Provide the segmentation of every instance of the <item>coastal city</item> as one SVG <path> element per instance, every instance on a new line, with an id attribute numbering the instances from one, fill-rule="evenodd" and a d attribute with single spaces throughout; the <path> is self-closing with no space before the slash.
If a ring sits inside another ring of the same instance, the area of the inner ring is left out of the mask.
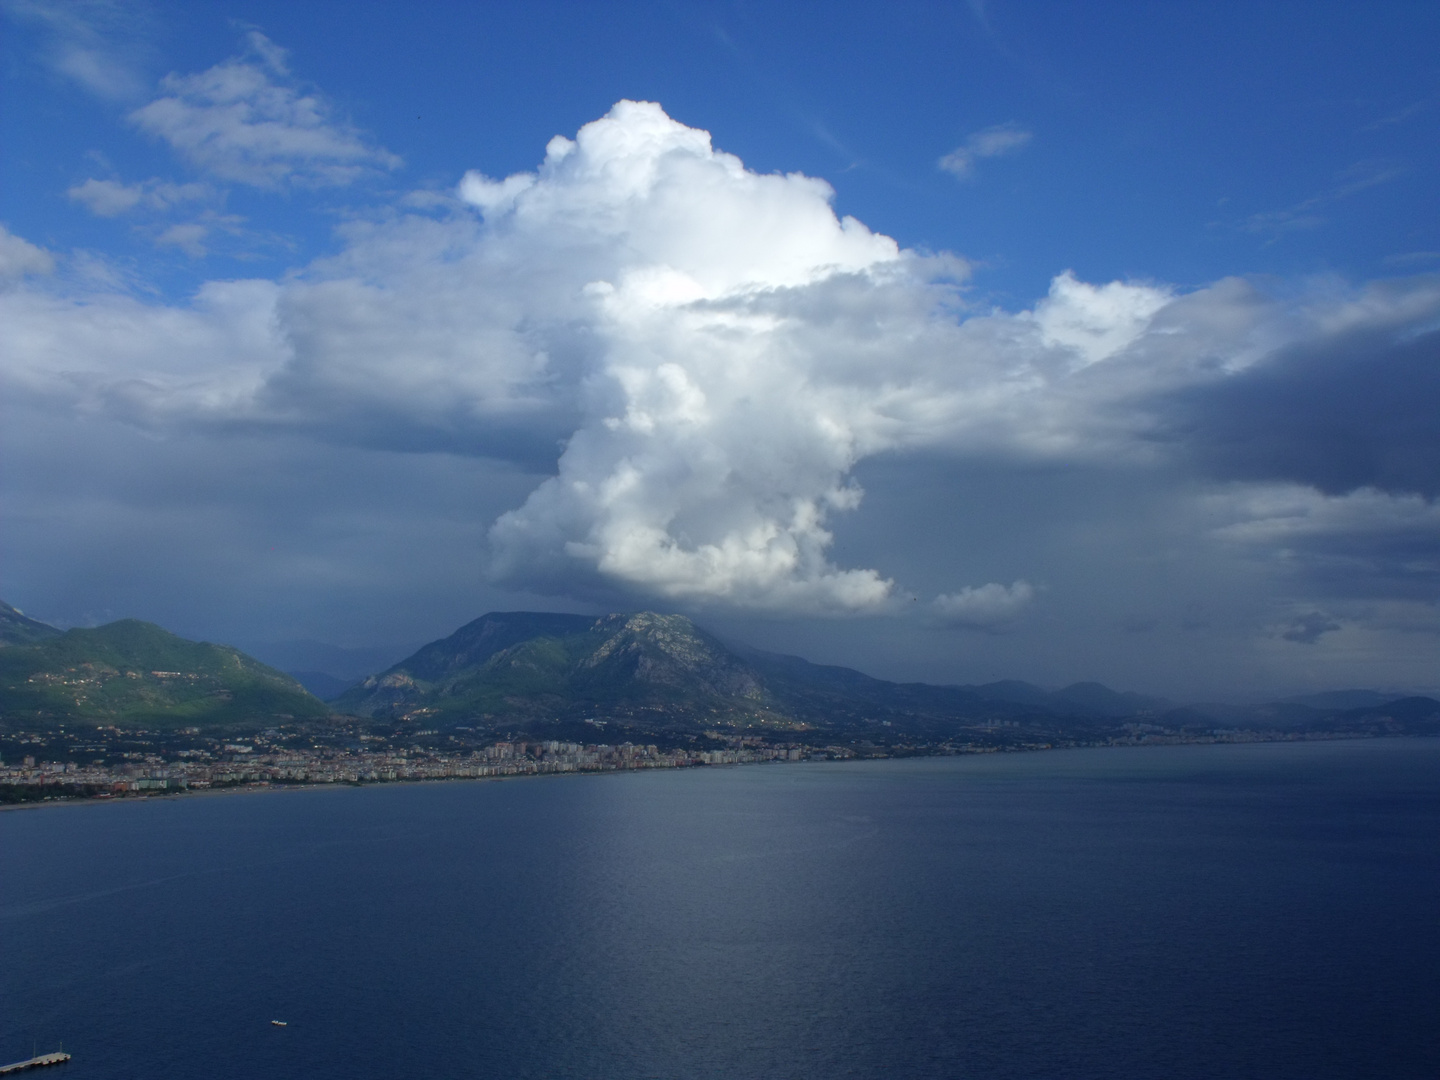
<path id="1" fill-rule="evenodd" d="M 1309 741 L 1376 736 L 1376 731 L 1222 730 L 1180 731 L 1132 721 L 1087 738 L 1009 732 L 999 725 L 973 731 L 964 740 L 875 742 L 780 742 L 711 729 L 690 745 L 663 746 L 653 742 L 585 743 L 557 739 L 511 738 L 485 743 L 467 729 L 372 733 L 350 726 L 326 739 L 301 729 L 274 729 L 243 736 L 209 737 L 192 728 L 164 731 L 119 728 L 0 734 L 0 804 L 14 805 L 58 800 L 145 797 L 228 789 L 473 779 L 792 762 L 1046 750 L 1067 747 Z M 586 721 L 603 730 L 605 722 Z"/>
<path id="2" fill-rule="evenodd" d="M 852 758 L 857 755 L 850 747 L 767 746 L 754 739 L 734 738 L 713 749 L 663 749 L 655 744 L 586 744 L 556 740 L 500 741 L 459 754 L 415 746 L 285 748 L 265 745 L 264 737 L 218 743 L 212 748 L 180 749 L 166 755 L 136 751 L 120 752 L 119 759 L 91 762 L 49 761 L 30 753 L 0 763 L 0 790 L 8 802 L 28 802 L 59 798 L 106 798 L 228 788 L 312 784 L 358 784 L 382 782 L 480 778 Z M 136 740 L 148 732 L 126 732 Z"/>

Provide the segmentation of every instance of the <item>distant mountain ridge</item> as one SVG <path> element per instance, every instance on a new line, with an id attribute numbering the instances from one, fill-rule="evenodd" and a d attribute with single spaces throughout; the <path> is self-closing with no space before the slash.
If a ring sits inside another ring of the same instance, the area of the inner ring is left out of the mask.
<path id="1" fill-rule="evenodd" d="M 1020 681 L 968 687 L 893 683 L 847 668 L 814 664 L 801 658 L 724 644 L 682 616 L 649 612 L 595 616 L 522 612 L 488 613 L 333 699 L 335 708 L 368 717 L 396 720 L 427 718 L 426 723 L 494 722 L 501 718 L 574 717 L 598 711 L 693 723 L 737 720 L 823 724 L 904 722 L 927 727 L 960 719 L 1004 719 L 1024 716 L 1081 717 L 1128 715 L 1174 707 L 1161 699 L 1117 692 L 1095 683 L 1081 683 L 1053 692 Z"/>
<path id="2" fill-rule="evenodd" d="M 296 679 L 228 646 L 188 641 L 149 623 L 126 619 L 94 629 L 60 631 L 0 602 L 0 723 L 12 728 L 71 724 L 260 729 L 281 721 L 319 720 L 340 712 L 383 725 L 581 738 L 614 721 L 637 738 L 676 733 L 687 739 L 717 728 L 820 733 L 851 740 L 931 744 L 957 738 L 998 746 L 1126 740 L 1157 731 L 1199 737 L 1226 731 L 1406 733 L 1440 733 L 1440 702 L 1360 690 L 1336 691 L 1250 706 L 1175 704 L 1085 681 L 1051 691 L 1016 679 L 977 685 L 894 683 L 850 669 L 722 642 L 681 615 L 641 612 L 597 616 L 526 612 L 489 613 L 350 688 L 321 672 L 307 672 L 317 689 L 338 691 L 329 708 Z"/>
<path id="3" fill-rule="evenodd" d="M 1377 703 L 1371 692 L 1336 692 L 1331 709 L 1295 701 L 1252 707 L 1179 707 L 1163 698 L 1114 690 L 1094 682 L 1075 683 L 1054 691 L 1014 679 L 975 686 L 890 682 L 850 669 L 721 642 L 682 616 L 647 612 L 598 616 L 525 612 L 488 613 L 331 700 L 335 709 L 379 721 L 480 729 L 536 730 L 535 725 L 615 720 L 646 730 L 686 730 L 714 726 L 825 729 L 851 732 L 888 730 L 924 739 L 948 738 L 960 730 L 1021 726 L 1038 735 L 1122 730 L 1127 723 L 1138 731 L 1173 724 L 1189 730 L 1240 726 L 1269 729 L 1325 724 L 1341 716 L 1382 725 L 1386 700 Z M 1409 710 L 1422 721 L 1434 703 L 1421 697 Z M 1339 708 L 1360 703 L 1376 712 Z"/>

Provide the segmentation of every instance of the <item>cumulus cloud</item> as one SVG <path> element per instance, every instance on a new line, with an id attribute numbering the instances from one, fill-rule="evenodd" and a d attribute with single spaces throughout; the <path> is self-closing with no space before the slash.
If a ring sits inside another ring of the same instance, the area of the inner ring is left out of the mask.
<path id="1" fill-rule="evenodd" d="M 400 158 L 368 142 L 360 132 L 335 117 L 329 104 L 317 94 L 302 92 L 291 78 L 283 51 L 258 31 L 247 34 L 247 52 L 195 75 L 170 74 L 162 82 L 163 95 L 131 113 L 131 120 L 142 130 L 169 143 L 186 161 L 220 179 L 265 188 L 346 185 L 364 176 L 399 167 Z"/>
<path id="2" fill-rule="evenodd" d="M 1171 291 L 1116 281 L 1098 287 L 1077 280 L 1070 270 L 1054 279 L 1048 296 L 1035 309 L 1034 315 L 1044 345 L 1065 347 L 1073 351 L 1078 366 L 1087 366 L 1112 356 L 1131 344 L 1144 332 L 1150 321 L 1173 297 Z"/>
<path id="3" fill-rule="evenodd" d="M 472 169 L 464 175 L 458 187 L 458 195 L 465 201 L 480 208 L 487 214 L 493 214 L 510 208 L 520 194 L 532 186 L 536 180 L 534 174 L 524 173 L 514 174 L 501 181 L 493 180 Z"/>
<path id="4" fill-rule="evenodd" d="M 68 189 L 66 193 L 69 198 L 82 204 L 94 214 L 103 217 L 116 217 L 139 208 L 163 211 L 188 202 L 200 201 L 213 197 L 214 192 L 208 185 L 196 183 L 178 184 L 155 179 L 133 184 L 126 184 L 116 181 L 91 178 Z"/>
<path id="5" fill-rule="evenodd" d="M 980 130 L 971 134 L 963 144 L 938 160 L 938 167 L 962 180 L 974 178 L 977 161 L 1008 155 L 1018 151 L 1032 141 L 1033 133 L 1014 123 L 1005 123 Z"/>
<path id="6" fill-rule="evenodd" d="M 931 604 L 935 617 L 944 625 L 989 630 L 999 629 L 1013 622 L 1034 600 L 1036 589 L 1022 578 L 1008 587 L 999 583 L 990 583 L 976 587 L 966 587 L 953 594 L 941 594 Z"/>
<path id="7" fill-rule="evenodd" d="M 570 140 L 556 139 L 534 182 L 467 186 L 509 241 L 531 250 L 564 247 L 605 251 L 610 256 L 581 290 L 601 349 L 585 420 L 559 460 L 558 474 L 492 529 L 497 574 L 507 580 L 560 584 L 590 573 L 668 599 L 794 610 L 867 609 L 884 603 L 893 585 L 874 570 L 840 570 L 827 562 L 829 512 L 856 506 L 862 494 L 844 480 L 860 449 L 850 415 L 857 403 L 825 386 L 814 356 L 783 344 L 785 316 L 753 301 L 844 275 L 878 272 L 901 257 L 895 243 L 831 212 L 829 186 L 804 176 L 759 176 L 711 146 L 708 135 L 670 120 L 656 105 L 626 102 Z"/>
<path id="8" fill-rule="evenodd" d="M 1440 281 L 1425 277 L 1356 289 L 1325 282 L 1278 296 L 1233 279 L 1188 292 L 1140 282 L 1086 283 L 1064 272 L 1031 311 L 974 310 L 967 301 L 963 260 L 917 253 L 833 210 L 829 185 L 801 174 L 757 174 L 651 103 L 623 102 L 571 138 L 556 136 L 537 169 L 498 179 L 467 172 L 453 199 L 402 200 L 389 214 L 343 227 L 341 251 L 278 281 L 210 282 L 186 305 L 66 281 L 21 286 L 0 295 L 0 375 L 11 388 L 155 430 L 271 428 L 378 448 L 504 457 L 549 475 L 488 534 L 495 581 L 551 593 L 793 612 L 893 611 L 897 583 L 884 566 L 845 567 L 834 557 L 836 524 L 863 502 L 854 466 L 875 455 L 920 452 L 988 461 L 1190 470 L 1200 483 L 1251 493 L 1276 483 L 1337 496 L 1363 488 L 1426 497 L 1440 397 L 1431 364 Z M 309 157 L 266 135 L 233 158 L 225 134 L 213 151 L 260 183 L 319 182 L 317 168 L 383 166 L 360 138 L 330 125 L 318 135 L 350 149 Z M 1034 599 L 1025 581 L 965 588 L 926 607 L 960 626 L 1001 625 Z M 245 87 L 238 100 L 302 100 L 283 80 L 283 61 L 260 52 L 192 78 Z M 1214 528 L 1262 528 L 1260 511 L 1237 512 Z M 244 105 L 227 133 L 265 127 Z M 1337 429 L 1350 441 L 1343 461 L 1325 445 Z M 1308 388 L 1328 384 L 1354 417 Z M 171 240 L 203 248 L 195 232 Z"/>
<path id="9" fill-rule="evenodd" d="M 208 236 L 210 231 L 206 225 L 196 222 L 173 225 L 162 231 L 156 239 L 156 244 L 160 246 L 171 246 L 177 248 L 194 258 L 202 258 L 207 252 L 204 242 Z"/>

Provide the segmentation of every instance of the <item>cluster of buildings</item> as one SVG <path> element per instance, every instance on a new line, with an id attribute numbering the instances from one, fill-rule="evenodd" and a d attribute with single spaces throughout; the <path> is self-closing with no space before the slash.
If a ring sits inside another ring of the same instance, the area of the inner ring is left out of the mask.
<path id="1" fill-rule="evenodd" d="M 617 745 L 544 741 L 536 742 L 500 742 L 461 755 L 416 749 L 347 750 L 324 748 L 256 752 L 253 744 L 227 743 L 216 752 L 184 751 L 169 761 L 155 754 L 117 764 L 38 763 L 29 755 L 18 764 L 0 764 L 0 786 L 54 789 L 56 794 L 121 795 L 150 791 L 183 790 L 265 783 L 350 783 L 486 777 L 751 763 L 854 756 L 843 747 L 812 748 L 750 745 L 710 750 L 667 750 L 628 742 Z"/>

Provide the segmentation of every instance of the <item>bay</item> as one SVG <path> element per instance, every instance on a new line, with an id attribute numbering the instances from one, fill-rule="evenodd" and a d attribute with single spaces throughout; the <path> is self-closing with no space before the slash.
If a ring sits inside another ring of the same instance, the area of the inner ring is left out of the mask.
<path id="1" fill-rule="evenodd" d="M 65 1042 L 68 1077 L 589 1077 L 1435 1077 L 1440 1055 L 1440 739 L 1170 747 L 704 769 L 511 781 L 397 785 L 51 807 L 0 814 L 0 1055 L 8 1062 Z"/>

